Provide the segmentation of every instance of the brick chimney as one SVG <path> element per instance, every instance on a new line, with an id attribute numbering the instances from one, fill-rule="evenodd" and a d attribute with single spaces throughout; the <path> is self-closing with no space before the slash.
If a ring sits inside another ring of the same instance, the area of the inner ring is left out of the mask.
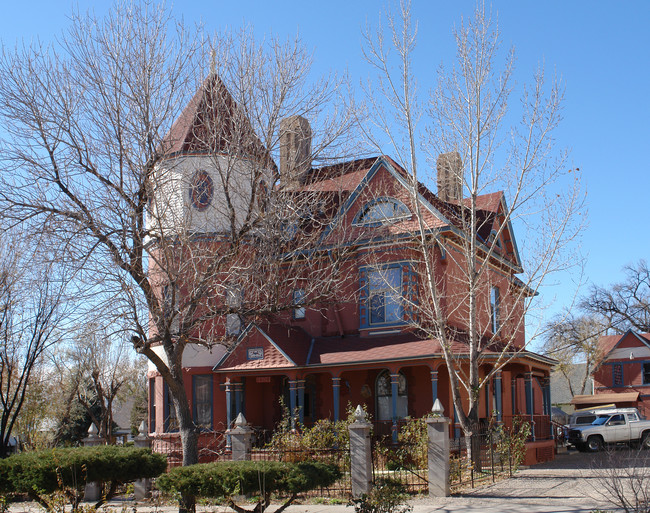
<path id="1" fill-rule="evenodd" d="M 460 154 L 455 152 L 443 153 L 438 156 L 436 167 L 437 167 L 438 197 L 444 201 L 451 202 L 457 202 L 463 199 L 463 190 L 462 161 Z"/>
<path id="2" fill-rule="evenodd" d="M 311 141 L 312 133 L 309 122 L 303 116 L 291 116 L 280 121 L 280 176 L 281 180 L 285 185 L 292 186 L 298 185 L 303 177 L 311 168 Z"/>

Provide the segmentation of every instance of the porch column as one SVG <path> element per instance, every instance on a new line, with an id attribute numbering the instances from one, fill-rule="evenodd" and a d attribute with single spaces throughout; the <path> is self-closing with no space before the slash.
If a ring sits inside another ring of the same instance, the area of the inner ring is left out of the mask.
<path id="1" fill-rule="evenodd" d="M 550 377 L 545 377 L 540 379 L 540 384 L 542 388 L 543 408 L 543 413 L 549 416 L 549 426 L 551 435 L 554 439 L 555 437 L 552 420 L 551 398 L 550 381 Z"/>
<path id="2" fill-rule="evenodd" d="M 511 374 L 511 391 L 512 415 L 514 416 L 517 412 L 517 403 L 516 388 L 517 378 Z"/>
<path id="3" fill-rule="evenodd" d="M 289 380 L 290 409 L 291 427 L 292 430 L 296 428 L 296 416 L 295 416 L 297 404 L 297 388 L 298 384 L 297 380 Z"/>
<path id="4" fill-rule="evenodd" d="M 433 370 L 429 373 L 431 373 L 432 396 L 432 405 L 436 403 L 435 402 L 438 397 L 438 372 L 437 370 L 435 371 Z"/>
<path id="5" fill-rule="evenodd" d="M 543 396 L 543 411 L 545 415 L 551 415 L 551 400 L 550 381 L 549 377 L 545 377 L 540 380 L 542 386 Z"/>
<path id="6" fill-rule="evenodd" d="M 333 404 L 333 419 L 336 423 L 339 419 L 340 403 L 340 391 L 341 377 L 332 377 Z"/>
<path id="7" fill-rule="evenodd" d="M 229 429 L 234 419 L 232 408 L 233 384 L 229 379 L 225 384 L 226 402 L 227 426 L 228 430 Z"/>
<path id="8" fill-rule="evenodd" d="M 494 379 L 495 397 L 495 402 L 496 418 L 497 422 L 502 422 L 503 413 L 502 402 L 502 375 L 501 370 L 495 373 Z"/>
<path id="9" fill-rule="evenodd" d="M 526 414 L 530 417 L 531 425 L 531 435 L 533 442 L 535 439 L 535 429 L 533 413 L 534 411 L 534 402 L 532 380 L 533 376 L 531 372 L 525 374 L 525 384 L 526 406 Z"/>
<path id="10" fill-rule="evenodd" d="M 232 415 L 236 418 L 240 413 L 243 413 L 242 408 L 243 410 L 243 383 L 239 382 L 234 384 L 235 406 L 235 410 Z"/>
<path id="11" fill-rule="evenodd" d="M 398 395 L 399 373 L 391 373 L 391 407 L 392 429 L 392 439 L 395 444 L 398 440 L 398 428 L 397 407 Z"/>
<path id="12" fill-rule="evenodd" d="M 298 409 L 298 418 L 300 426 L 304 425 L 304 413 L 305 409 L 304 406 L 304 402 L 305 380 L 297 380 Z"/>

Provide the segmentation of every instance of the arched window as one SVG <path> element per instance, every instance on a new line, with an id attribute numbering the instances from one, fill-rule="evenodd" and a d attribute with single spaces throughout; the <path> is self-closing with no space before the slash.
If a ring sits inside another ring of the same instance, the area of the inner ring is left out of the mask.
<path id="1" fill-rule="evenodd" d="M 377 226 L 389 222 L 393 222 L 404 219 L 409 218 L 411 214 L 407 206 L 396 198 L 384 197 L 372 201 L 364 205 L 361 210 L 357 213 L 353 222 L 354 225 L 373 226 Z"/>
<path id="2" fill-rule="evenodd" d="M 387 370 L 383 370 L 378 376 L 376 380 L 377 416 L 377 421 L 385 421 L 392 420 L 391 410 L 392 398 L 391 373 Z M 398 392 L 396 410 L 396 414 L 397 418 L 405 418 L 408 414 L 407 379 L 400 371 L 398 379 Z"/>

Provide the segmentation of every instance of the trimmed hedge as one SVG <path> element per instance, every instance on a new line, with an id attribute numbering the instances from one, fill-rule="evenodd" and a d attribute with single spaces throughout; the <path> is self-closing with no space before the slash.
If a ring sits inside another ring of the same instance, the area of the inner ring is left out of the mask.
<path id="1" fill-rule="evenodd" d="M 156 486 L 163 491 L 179 493 L 183 496 L 222 499 L 230 506 L 234 506 L 233 497 L 242 494 L 249 494 L 261 497 L 255 510 L 262 511 L 269 505 L 271 494 L 288 494 L 292 497 L 283 505 L 282 509 L 292 502 L 298 494 L 320 487 L 329 486 L 341 477 L 341 472 L 336 465 L 319 462 L 299 462 L 295 463 L 267 461 L 238 461 L 234 462 L 217 462 L 174 468 L 157 479 Z M 236 507 L 237 512 L 243 509 Z"/>
<path id="2" fill-rule="evenodd" d="M 148 449 L 116 446 L 98 446 L 92 447 L 65 448 L 21 453 L 0 461 L 0 493 L 26 493 L 38 501 L 38 496 L 54 493 L 58 490 L 69 489 L 82 490 L 87 482 L 110 483 L 112 488 L 119 484 L 130 482 L 138 479 L 155 477 L 166 471 L 167 461 L 164 455 L 153 453 Z"/>

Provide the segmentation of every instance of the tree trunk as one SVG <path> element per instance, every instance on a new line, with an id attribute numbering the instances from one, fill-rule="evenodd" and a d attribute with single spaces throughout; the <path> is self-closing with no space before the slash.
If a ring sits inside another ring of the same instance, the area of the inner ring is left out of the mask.
<path id="1" fill-rule="evenodd" d="M 479 472 L 482 470 L 482 465 L 480 455 L 480 449 L 481 443 L 478 414 L 478 407 L 477 402 L 471 405 L 466 417 L 465 422 L 461 422 L 461 425 L 465 439 L 465 443 L 467 454 L 467 460 L 472 463 L 472 468 Z"/>
<path id="2" fill-rule="evenodd" d="M 183 384 L 181 379 L 180 383 L 174 382 L 175 387 L 171 387 L 174 406 L 176 410 L 183 455 L 182 465 L 186 466 L 195 464 L 199 462 L 198 453 L 198 429 L 194 423 L 191 410 L 184 389 Z M 182 494 L 179 503 L 179 513 L 195 513 L 195 497 L 191 495 Z M 180 389 L 180 393 L 175 392 Z"/>

